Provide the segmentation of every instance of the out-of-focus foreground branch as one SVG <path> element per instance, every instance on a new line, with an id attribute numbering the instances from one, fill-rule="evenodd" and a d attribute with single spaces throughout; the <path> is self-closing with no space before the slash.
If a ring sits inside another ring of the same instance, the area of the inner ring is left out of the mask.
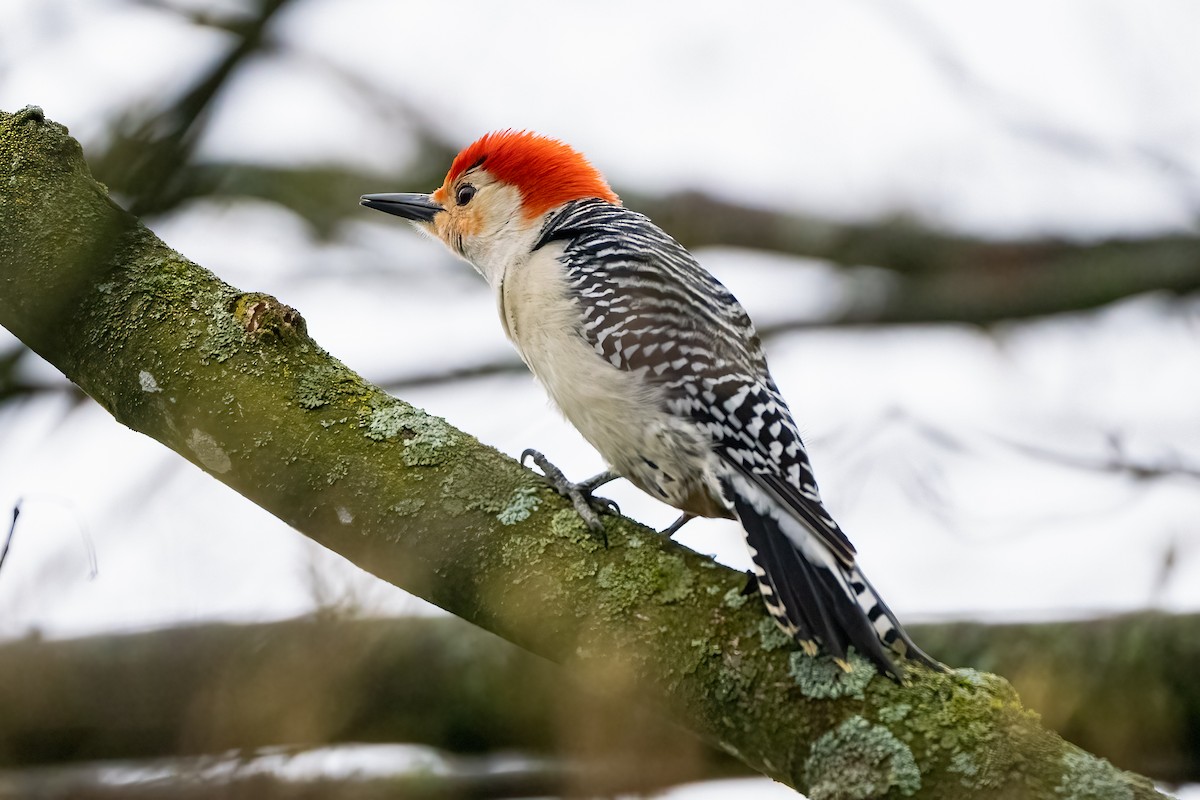
<path id="1" fill-rule="evenodd" d="M 527 763 L 515 758 L 466 758 L 426 752 L 413 753 L 407 747 L 401 752 L 371 752 L 377 762 L 391 762 L 392 769 L 345 770 L 333 767 L 329 776 L 312 767 L 322 759 L 335 763 L 346 754 L 299 750 L 225 753 L 221 755 L 128 762 L 92 762 L 0 771 L 0 800 L 223 800 L 496 800 L 510 798 L 592 796 L 589 787 L 613 785 L 604 775 L 586 773 L 571 766 L 544 762 Z M 361 756 L 365 749 L 359 746 L 352 751 Z M 621 769 L 622 765 L 609 764 L 606 769 Z"/>
<path id="2" fill-rule="evenodd" d="M 877 676 L 865 661 L 846 675 L 827 659 L 803 656 L 776 632 L 758 605 L 739 594 L 745 578 L 622 518 L 607 521 L 608 548 L 592 537 L 567 505 L 510 458 L 362 381 L 309 338 L 299 314 L 267 295 L 239 292 L 171 250 L 110 200 L 88 172 L 77 143 L 35 109 L 0 116 L 0 323 L 62 371 L 126 426 L 152 436 L 310 537 L 377 575 L 552 661 L 600 691 L 646 698 L 686 728 L 769 776 L 802 789 L 814 800 L 853 796 L 1064 798 L 1081 785 L 1135 799 L 1158 796 L 1148 780 L 1116 769 L 1043 728 L 1002 678 L 967 670 L 943 675 L 914 667 L 904 687 Z"/>
<path id="3" fill-rule="evenodd" d="M 554 757 L 556 763 L 577 766 L 575 781 L 587 779 L 587 794 L 645 791 L 682 782 L 751 772 L 741 762 L 710 748 L 647 710 L 619 704 L 565 679 L 554 665 L 458 619 L 351 620 L 324 616 L 256 625 L 211 625 L 56 642 L 31 639 L 0 646 L 0 768 L 82 761 L 140 760 L 282 746 L 307 747 L 344 743 L 415 743 L 462 755 L 517 753 Z"/>
<path id="4" fill-rule="evenodd" d="M 142 759 L 278 746 L 312 746 L 359 742 L 419 743 L 457 754 L 516 752 L 553 756 L 612 776 L 611 790 L 628 791 L 731 774 L 741 765 L 712 749 L 699 749 L 679 729 L 642 710 L 615 705 L 568 681 L 550 664 L 453 617 L 358 620 L 318 617 L 252 625 L 211 625 L 56 642 L 31 639 L 0 646 L 0 765 L 25 765 L 81 759 Z M 1200 693 L 1194 678 L 1200 663 L 1200 615 L 1137 614 L 1082 622 L 1011 624 L 955 623 L 911 626 L 914 634 L 949 661 L 1007 675 L 1045 723 L 1082 747 L 1159 779 L 1178 783 L 1200 781 L 1200 744 L 1191 733 L 1200 725 Z M 626 764 L 618 774 L 602 765 Z M 654 751 L 653 762 L 637 757 Z"/>

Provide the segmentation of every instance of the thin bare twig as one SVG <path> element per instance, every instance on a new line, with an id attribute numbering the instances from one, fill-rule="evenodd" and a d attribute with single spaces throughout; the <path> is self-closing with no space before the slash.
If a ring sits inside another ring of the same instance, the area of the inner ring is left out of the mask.
<path id="1" fill-rule="evenodd" d="M 0 569 L 2 569 L 10 549 L 12 541 L 14 537 L 17 523 L 20 512 L 21 501 L 19 498 L 13 508 L 11 524 L 5 541 L 3 549 L 0 549 Z"/>

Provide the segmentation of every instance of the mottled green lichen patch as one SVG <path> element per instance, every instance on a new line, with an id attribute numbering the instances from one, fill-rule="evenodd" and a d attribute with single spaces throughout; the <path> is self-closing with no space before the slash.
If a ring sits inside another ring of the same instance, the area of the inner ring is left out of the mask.
<path id="1" fill-rule="evenodd" d="M 967 752 L 960 752 L 953 754 L 947 767 L 947 772 L 962 775 L 961 785 L 969 788 L 973 786 L 979 773 L 979 766 L 973 755 Z"/>
<path id="2" fill-rule="evenodd" d="M 594 534 L 583 520 L 573 508 L 564 508 L 555 512 L 551 519 L 551 529 L 554 534 L 567 540 L 591 554 L 603 548 L 603 542 L 601 538 Z"/>
<path id="3" fill-rule="evenodd" d="M 848 672 L 839 666 L 833 658 L 827 655 L 811 656 L 801 651 L 791 652 L 789 659 L 789 673 L 806 697 L 817 699 L 834 699 L 844 697 L 863 698 L 865 688 L 877 672 L 871 663 L 851 649 L 846 660 L 852 669 Z"/>
<path id="4" fill-rule="evenodd" d="M 625 549 L 621 565 L 607 564 L 601 568 L 597 577 L 598 584 L 608 592 L 615 605 L 623 611 L 642 602 L 655 601 L 665 603 L 679 602 L 690 597 L 694 591 L 695 577 L 681 556 L 651 548 L 641 548 L 636 550 Z"/>
<path id="5" fill-rule="evenodd" d="M 364 418 L 362 424 L 366 431 L 367 437 L 377 441 L 382 441 L 397 438 L 402 431 L 406 430 L 410 422 L 416 421 L 418 416 L 424 413 L 399 401 L 393 401 L 380 404 L 373 403 L 370 411 Z"/>
<path id="6" fill-rule="evenodd" d="M 510 526 L 529 518 L 533 512 L 537 510 L 541 503 L 537 488 L 530 486 L 523 486 L 514 491 L 507 503 L 496 515 L 499 522 L 503 525 Z"/>
<path id="7" fill-rule="evenodd" d="M 763 615 L 757 625 L 757 632 L 759 636 L 760 648 L 765 651 L 771 651 L 794 646 L 794 640 L 782 631 L 769 616 Z"/>
<path id="8" fill-rule="evenodd" d="M 332 485 L 344 478 L 349 474 L 349 462 L 345 459 L 339 457 L 323 478 L 326 485 Z"/>
<path id="9" fill-rule="evenodd" d="M 745 605 L 748 599 L 748 595 L 736 587 L 732 587 L 724 594 L 722 602 L 725 607 L 732 610 L 738 609 Z"/>
<path id="10" fill-rule="evenodd" d="M 183 303 L 194 309 L 190 301 L 197 298 L 196 273 L 204 273 L 196 265 L 176 253 L 161 248 L 161 244 L 155 240 L 160 247 L 130 260 L 119 273 L 122 279 L 118 281 L 106 280 L 107 291 L 102 293 L 117 296 L 124 310 L 139 319 L 162 320 L 178 312 L 178 307 Z M 218 292 L 212 299 L 228 300 L 227 296 Z M 135 229 L 126 235 L 135 237 L 142 231 Z M 220 313 L 225 313 L 226 309 L 223 305 Z"/>
<path id="11" fill-rule="evenodd" d="M 296 392 L 296 402 L 300 407 L 312 410 L 329 405 L 342 398 L 351 397 L 360 397 L 368 392 L 368 388 L 359 376 L 337 361 L 331 360 L 316 364 L 303 371 L 299 376 Z"/>
<path id="12" fill-rule="evenodd" d="M 913 706 L 898 729 L 906 742 L 922 755 L 923 761 L 942 761 L 949 764 L 959 763 L 960 784 L 973 789 L 986 789 L 1006 785 L 1020 776 L 1020 768 L 1014 761 L 1015 755 L 1001 731 L 1032 723 L 1032 713 L 1022 707 L 1010 685 L 1001 678 L 972 670 L 960 670 L 951 675 L 937 674 L 913 667 L 907 673 L 906 705 L 914 697 L 925 698 L 920 704 Z M 896 714 L 891 696 L 900 690 L 891 681 L 875 681 L 869 691 L 878 699 L 880 708 Z M 963 754 L 970 754 L 969 769 Z"/>
<path id="13" fill-rule="evenodd" d="M 1061 781 L 1055 789 L 1056 794 L 1068 800 L 1133 800 L 1134 793 L 1123 772 L 1119 770 L 1106 760 L 1078 750 L 1071 750 L 1062 757 L 1063 773 Z"/>
<path id="14" fill-rule="evenodd" d="M 954 671 L 955 678 L 961 683 L 969 684 L 977 687 L 986 688 L 994 683 L 988 679 L 996 677 L 986 673 L 970 668 L 959 668 Z M 1007 686 L 1007 690 L 1012 694 L 1013 690 L 1006 684 L 995 683 L 993 688 L 1004 690 Z"/>
<path id="15" fill-rule="evenodd" d="M 884 706 L 880 708 L 877 714 L 879 721 L 886 724 L 895 724 L 903 721 L 911 711 L 912 707 L 910 704 L 901 702 L 891 705 Z"/>
<path id="16" fill-rule="evenodd" d="M 745 698 L 754 679 L 754 670 L 741 657 L 734 655 L 726 655 L 725 660 L 726 668 L 717 672 L 715 682 L 713 686 L 717 698 L 724 702 L 734 701 Z M 730 729 L 737 727 L 732 719 L 726 717 L 721 721 Z"/>
<path id="17" fill-rule="evenodd" d="M 612 564 L 606 564 L 599 571 L 597 578 L 597 584 L 608 592 L 607 598 L 623 611 L 629 607 L 646 599 L 648 595 L 647 588 L 639 585 L 634 581 L 627 580 L 618 567 Z"/>
<path id="18" fill-rule="evenodd" d="M 226 302 L 219 300 L 206 310 L 206 329 L 201 338 L 199 350 L 202 363 L 206 364 L 214 361 L 220 363 L 225 361 L 237 354 L 242 346 L 246 344 L 246 333 L 235 317 L 226 310 Z"/>
<path id="19" fill-rule="evenodd" d="M 383 401 L 373 401 L 370 410 L 363 416 L 362 423 L 368 437 L 379 442 L 398 438 L 403 431 L 412 434 L 402 440 L 404 447 L 402 458 L 407 466 L 435 466 L 441 463 L 444 457 L 443 450 L 458 443 L 459 434 L 443 420 L 395 399 L 389 398 Z"/>
<path id="20" fill-rule="evenodd" d="M 521 528 L 517 526 L 512 534 L 507 534 L 501 546 L 501 562 L 512 571 L 511 584 L 521 584 L 532 578 L 544 581 L 541 590 L 545 593 L 544 602 L 554 602 L 572 581 L 593 579 L 597 573 L 597 565 L 595 561 L 579 552 L 577 548 L 563 549 L 564 541 L 557 535 L 548 536 L 543 533 L 532 534 L 520 532 Z M 567 509 L 556 512 L 556 516 L 568 514 L 575 516 L 573 510 Z M 569 523 L 560 522 L 559 528 L 570 529 Z"/>
<path id="21" fill-rule="evenodd" d="M 805 764 L 808 797 L 812 800 L 870 800 L 883 797 L 894 789 L 902 796 L 913 796 L 921 788 L 921 777 L 911 751 L 884 726 L 873 724 L 856 714 L 821 737 L 813 744 Z"/>
<path id="22" fill-rule="evenodd" d="M 406 498 L 398 501 L 390 507 L 392 511 L 402 516 L 412 516 L 421 512 L 425 505 L 425 500 L 418 498 Z"/>
<path id="23" fill-rule="evenodd" d="M 651 578 L 651 585 L 655 588 L 654 597 L 665 604 L 687 600 L 693 593 L 695 577 L 682 557 L 673 553 L 659 551 L 650 556 L 640 554 L 628 560 Z"/>
<path id="24" fill-rule="evenodd" d="M 517 533 L 505 538 L 501 546 L 501 561 L 506 567 L 517 568 L 512 577 L 511 582 L 515 584 L 521 583 L 527 576 L 529 569 L 535 568 L 545 553 L 548 543 L 547 538 Z"/>

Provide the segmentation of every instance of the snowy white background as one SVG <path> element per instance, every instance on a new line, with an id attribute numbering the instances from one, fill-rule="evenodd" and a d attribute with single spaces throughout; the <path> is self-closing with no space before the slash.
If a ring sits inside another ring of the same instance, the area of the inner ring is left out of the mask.
<path id="1" fill-rule="evenodd" d="M 400 4 L 377 0 L 306 0 L 276 20 L 277 55 L 256 60 L 222 99 L 200 152 L 212 160 L 339 163 L 399 169 L 414 155 L 413 139 L 392 113 L 331 75 L 327 64 L 402 98 L 449 139 L 465 144 L 487 130 L 513 126 L 562 137 L 587 153 L 614 184 L 646 193 L 697 187 L 740 201 L 851 220 L 904 212 L 935 226 L 1000 237 L 1052 233 L 1076 238 L 1195 229 L 1200 213 L 1200 5 L 1184 2 L 840 3 L 606 3 L 601 14 L 568 4 L 459 2 Z M 1013 443 L 1101 462 L 1115 433 L 1128 458 L 1200 465 L 1200 302 L 1145 295 L 1100 310 L 981 330 L 955 325 L 801 332 L 768 341 L 771 365 L 805 433 L 827 502 L 855 541 L 867 573 L 903 619 L 1065 617 L 1150 607 L 1200 609 L 1200 481 L 1183 478 L 1145 482 L 1029 456 Z M 156 444 L 60 392 L 0 406 L 0 510 L 23 498 L 20 525 L 0 582 L 0 636 L 67 636 L 205 620 L 281 618 L 348 595 L 372 613 L 424 611 L 424 605 L 325 552 Z M 325 243 L 287 211 L 262 203 L 201 201 L 151 223 L 164 241 L 244 290 L 268 291 L 302 311 L 315 338 L 346 363 L 377 382 L 511 357 L 483 281 L 392 218 L 368 210 Z M 176 94 L 195 71 L 222 55 L 228 40 L 152 7 L 115 0 L 6 0 L 0 7 L 0 109 L 36 103 L 89 147 L 123 108 Z M 507 452 L 535 446 L 580 478 L 602 468 L 597 456 L 556 416 L 531 378 L 519 373 L 411 390 L 404 397 Z M 726 248 L 697 252 L 761 323 L 818 316 L 846 296 L 842 273 L 826 265 Z M 741 568 L 747 561 L 730 523 L 690 523 L 679 540 Z M 673 513 L 619 484 L 610 493 L 627 513 L 662 526 Z M 28 378 L 53 383 L 53 368 L 29 362 Z M 361 192 L 427 190 L 431 187 L 361 186 Z"/>

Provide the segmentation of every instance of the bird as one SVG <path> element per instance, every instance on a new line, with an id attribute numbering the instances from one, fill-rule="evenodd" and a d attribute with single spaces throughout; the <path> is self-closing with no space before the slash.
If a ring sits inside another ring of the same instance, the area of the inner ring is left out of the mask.
<path id="1" fill-rule="evenodd" d="M 856 549 L 824 505 L 797 425 L 768 368 L 764 350 L 751 319 L 738 300 L 681 245 L 646 216 L 624 206 L 601 173 L 581 153 L 560 140 L 525 130 L 503 129 L 483 135 L 456 154 L 441 186 L 431 193 L 363 194 L 360 205 L 404 218 L 470 263 L 494 291 L 503 330 L 557 407 L 604 459 L 610 470 L 580 484 L 571 484 L 540 452 L 528 450 L 521 459 L 532 458 L 593 528 L 601 528 L 590 492 L 612 478 L 623 477 L 648 494 L 684 512 L 669 533 L 692 517 L 733 518 L 741 524 L 753 566 L 752 580 L 774 622 L 811 657 L 823 649 L 847 672 L 851 647 L 892 680 L 905 680 L 898 658 L 941 671 L 944 667 L 919 649 L 858 567 Z"/>

